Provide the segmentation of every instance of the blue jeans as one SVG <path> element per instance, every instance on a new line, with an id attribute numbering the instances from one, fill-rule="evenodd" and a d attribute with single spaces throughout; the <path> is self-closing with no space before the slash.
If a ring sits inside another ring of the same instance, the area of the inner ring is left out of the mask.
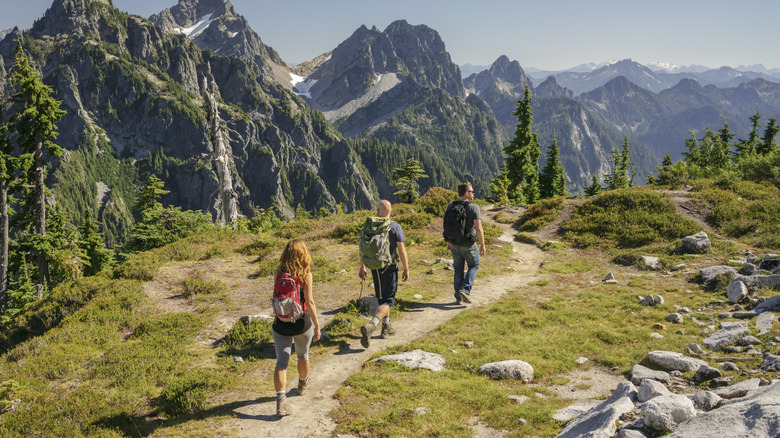
<path id="1" fill-rule="evenodd" d="M 469 295 L 478 271 L 480 257 L 477 243 L 470 246 L 458 246 L 453 244 L 449 247 L 453 257 L 454 277 L 454 285 L 455 297 L 459 302 L 458 292 L 462 290 Z M 465 264 L 468 264 L 468 270 L 464 272 Z"/>

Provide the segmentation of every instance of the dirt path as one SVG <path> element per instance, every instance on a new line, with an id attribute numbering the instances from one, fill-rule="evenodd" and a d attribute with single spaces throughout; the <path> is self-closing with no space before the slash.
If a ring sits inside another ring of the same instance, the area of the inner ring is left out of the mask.
<path id="1" fill-rule="evenodd" d="M 269 436 L 304 437 L 315 435 L 331 435 L 337 425 L 331 420 L 330 413 L 338 407 L 338 402 L 334 397 L 335 393 L 345 382 L 349 376 L 360 371 L 364 363 L 376 352 L 391 346 L 409 343 L 424 336 L 459 313 L 472 307 L 493 302 L 508 291 L 516 289 L 533 281 L 546 254 L 534 246 L 513 242 L 515 231 L 508 225 L 500 225 L 505 234 L 499 239 L 504 243 L 513 245 L 514 251 L 510 266 L 515 271 L 510 274 L 488 279 L 477 277 L 471 307 L 455 306 L 451 297 L 441 298 L 409 313 L 395 323 L 397 334 L 390 339 L 382 340 L 375 337 L 369 349 L 363 349 L 358 340 L 337 353 L 313 363 L 309 393 L 300 397 L 294 395 L 295 391 L 288 391 L 288 400 L 293 410 L 293 415 L 280 419 L 275 416 L 275 399 L 271 397 L 262 398 L 256 402 L 235 408 L 236 420 L 232 426 L 244 436 L 252 437 Z M 305 412 L 305 415 L 295 415 L 295 412 Z M 485 214 L 486 221 L 490 221 L 490 216 Z"/>

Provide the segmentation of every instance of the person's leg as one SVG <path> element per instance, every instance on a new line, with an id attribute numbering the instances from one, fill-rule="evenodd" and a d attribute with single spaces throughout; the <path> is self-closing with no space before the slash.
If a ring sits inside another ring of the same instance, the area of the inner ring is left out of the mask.
<path id="1" fill-rule="evenodd" d="M 310 368 L 309 355 L 308 355 L 310 346 L 313 338 L 314 330 L 312 325 L 305 333 L 294 337 L 297 359 L 297 367 L 299 379 L 297 389 L 298 394 L 302 396 L 307 388 Z"/>
<path id="2" fill-rule="evenodd" d="M 470 293 L 478 271 L 480 259 L 479 253 L 479 249 L 477 245 L 473 245 L 464 251 L 463 255 L 468 265 L 468 269 L 465 274 L 461 287 L 468 295 Z"/>
<path id="3" fill-rule="evenodd" d="M 378 324 L 385 318 L 389 316 L 390 307 L 395 304 L 395 293 L 397 289 L 397 267 L 391 266 L 384 270 L 372 270 L 372 277 L 374 281 L 375 292 L 379 305 L 370 322 L 361 327 L 361 345 L 365 348 L 369 348 L 371 336 Z"/>
<path id="4" fill-rule="evenodd" d="M 450 247 L 451 253 L 453 257 L 453 262 L 454 276 L 453 274 L 454 295 L 457 302 L 460 302 L 461 300 L 459 293 L 460 292 L 464 277 L 464 270 L 466 261 L 461 252 L 459 247 L 453 244 Z"/>
<path id="5" fill-rule="evenodd" d="M 281 335 L 272 330 L 277 357 L 276 367 L 274 371 L 274 383 L 277 399 L 277 416 L 285 416 L 290 414 L 291 410 L 286 401 L 286 372 L 289 361 L 293 341 L 291 337 Z"/>

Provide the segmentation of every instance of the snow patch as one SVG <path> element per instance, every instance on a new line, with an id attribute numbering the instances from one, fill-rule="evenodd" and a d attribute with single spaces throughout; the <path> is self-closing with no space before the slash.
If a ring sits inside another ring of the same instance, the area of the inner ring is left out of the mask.
<path id="1" fill-rule="evenodd" d="M 187 37 L 192 38 L 196 37 L 202 33 L 213 21 L 211 18 L 213 14 L 209 14 L 202 17 L 196 24 L 191 27 L 183 28 L 173 28 L 173 32 L 176 33 L 185 34 Z"/>
<path id="2" fill-rule="evenodd" d="M 293 86 L 293 90 L 300 96 L 302 96 L 311 99 L 311 95 L 310 88 L 316 84 L 318 80 L 314 79 L 309 79 L 290 73 L 291 78 L 291 82 Z"/>

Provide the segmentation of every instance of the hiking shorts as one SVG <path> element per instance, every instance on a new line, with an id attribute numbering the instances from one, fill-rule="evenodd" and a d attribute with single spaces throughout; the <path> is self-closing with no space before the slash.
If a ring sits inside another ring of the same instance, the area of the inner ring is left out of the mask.
<path id="1" fill-rule="evenodd" d="M 398 284 L 398 269 L 396 264 L 393 264 L 382 270 L 371 270 L 375 290 L 375 294 L 378 300 L 379 305 L 387 305 L 392 308 L 396 302 L 395 298 Z"/>

